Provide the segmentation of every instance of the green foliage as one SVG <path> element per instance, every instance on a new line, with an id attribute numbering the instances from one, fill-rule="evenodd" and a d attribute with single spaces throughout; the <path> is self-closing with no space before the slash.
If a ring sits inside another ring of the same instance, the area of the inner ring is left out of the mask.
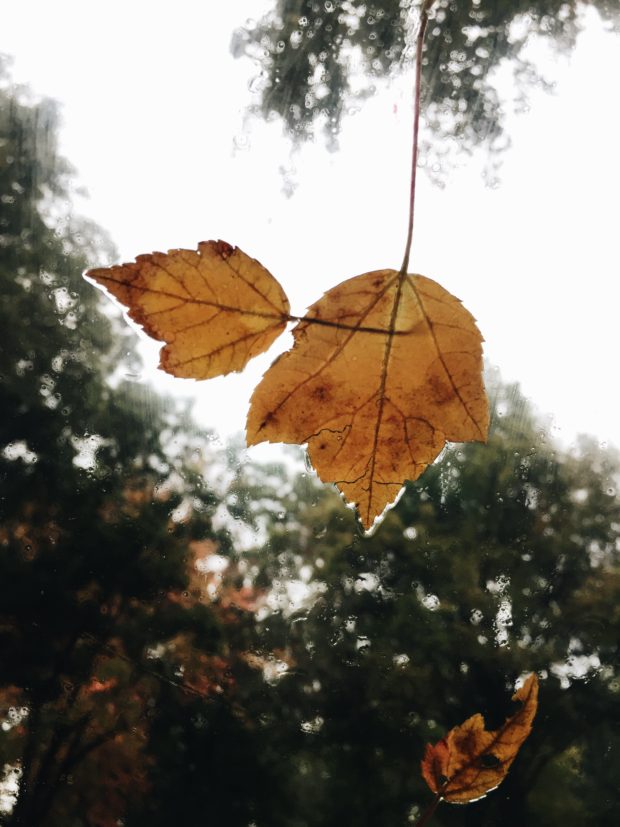
<path id="1" fill-rule="evenodd" d="M 404 824 L 413 805 L 423 809 L 429 798 L 417 770 L 425 742 L 436 740 L 475 710 L 481 709 L 490 727 L 499 725 L 510 711 L 506 705 L 515 676 L 535 670 L 543 677 L 539 718 L 515 765 L 501 788 L 470 809 L 446 807 L 434 816 L 438 824 L 511 825 L 565 823 L 614 823 L 620 813 L 609 785 L 620 759 L 611 722 L 617 718 L 620 506 L 614 492 L 620 464 L 617 454 L 586 440 L 575 450 L 564 454 L 545 442 L 544 432 L 516 387 L 496 387 L 494 425 L 489 445 L 457 446 L 412 486 L 371 539 L 358 535 L 353 517 L 330 492 L 305 490 L 307 479 L 274 507 L 287 514 L 284 526 L 274 520 L 270 540 L 255 556 L 267 582 L 282 583 L 312 569 L 306 606 L 274 612 L 259 626 L 262 649 L 281 651 L 290 667 L 255 708 L 270 747 L 265 760 L 274 761 L 284 782 L 282 794 L 295 810 L 273 811 L 265 822 L 273 825 Z M 571 812 L 561 787 L 547 782 L 561 776 L 565 785 L 576 783 L 581 806 Z"/>
<path id="2" fill-rule="evenodd" d="M 377 79 L 393 76 L 411 63 L 412 28 L 415 24 L 418 3 L 400 0 L 376 0 L 370 3 L 353 0 L 277 0 L 272 11 L 254 25 L 236 31 L 231 48 L 236 56 L 247 54 L 260 65 L 260 102 L 257 108 L 265 116 L 278 115 L 296 141 L 312 137 L 317 121 L 321 122 L 332 144 L 344 114 L 373 92 Z M 587 4 L 578 0 L 445 0 L 436 4 L 435 16 L 427 35 L 423 83 L 426 118 L 436 136 L 457 137 L 463 149 L 484 143 L 493 151 L 505 146 L 502 105 L 494 85 L 494 72 L 504 63 L 511 65 L 524 104 L 529 85 L 545 83 L 541 73 L 526 53 L 526 44 L 536 35 L 565 51 L 573 47 L 581 27 L 581 15 L 586 5 L 593 5 L 611 28 L 620 29 L 620 6 L 612 0 L 592 0 Z"/>

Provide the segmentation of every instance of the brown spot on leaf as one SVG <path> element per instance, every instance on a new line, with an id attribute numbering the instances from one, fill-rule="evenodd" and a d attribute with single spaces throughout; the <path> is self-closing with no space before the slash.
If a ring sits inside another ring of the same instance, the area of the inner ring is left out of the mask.
<path id="1" fill-rule="evenodd" d="M 454 399 L 455 393 L 453 388 L 446 379 L 437 372 L 434 372 L 429 375 L 428 381 L 433 404 L 442 405 L 448 403 Z"/>
<path id="2" fill-rule="evenodd" d="M 320 385 L 312 389 L 311 395 L 316 401 L 320 402 L 324 402 L 328 401 L 331 397 L 331 390 L 328 386 L 324 385 Z"/>
<path id="3" fill-rule="evenodd" d="M 219 256 L 224 260 L 228 259 L 232 255 L 234 251 L 234 247 L 228 243 L 221 240 L 213 242 L 207 242 L 207 244 L 211 243 Z"/>

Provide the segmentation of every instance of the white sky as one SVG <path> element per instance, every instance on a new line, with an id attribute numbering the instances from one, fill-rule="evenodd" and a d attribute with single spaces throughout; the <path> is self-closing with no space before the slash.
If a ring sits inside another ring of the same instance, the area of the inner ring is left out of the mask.
<path id="1" fill-rule="evenodd" d="M 291 157 L 279 125 L 245 121 L 256 69 L 248 60 L 234 60 L 228 51 L 232 31 L 269 4 L 268 0 L 186 1 L 4 0 L 0 51 L 14 56 L 13 78 L 63 103 L 62 151 L 77 168 L 91 199 L 79 206 L 110 232 L 124 261 L 155 249 L 194 247 L 199 240 L 221 237 L 262 262 L 282 283 L 297 314 L 340 280 L 369 270 L 400 266 L 405 235 L 409 166 L 411 76 L 381 91 L 357 116 L 346 119 L 338 153 L 327 153 L 320 141 Z M 533 90 L 529 113 L 508 118 L 513 147 L 505 154 L 499 188 L 486 189 L 481 176 L 482 158 L 467 159 L 440 190 L 420 175 L 411 270 L 437 279 L 472 310 L 486 339 L 485 354 L 507 380 L 518 380 L 540 410 L 553 416 L 553 433 L 567 443 L 580 431 L 620 445 L 620 391 L 618 387 L 618 322 L 620 311 L 620 162 L 619 38 L 604 33 L 595 13 L 587 14 L 588 27 L 570 61 L 546 54 L 546 69 L 558 81 L 554 97 Z M 251 389 L 284 343 L 277 343 L 271 353 L 254 361 L 245 373 L 203 383 L 175 380 L 157 372 L 157 387 L 195 396 L 198 421 L 225 434 L 242 430 Z M 279 166 L 294 167 L 298 189 L 289 200 L 283 194 Z M 147 367 L 141 381 L 153 381 L 157 347 L 146 350 Z"/>

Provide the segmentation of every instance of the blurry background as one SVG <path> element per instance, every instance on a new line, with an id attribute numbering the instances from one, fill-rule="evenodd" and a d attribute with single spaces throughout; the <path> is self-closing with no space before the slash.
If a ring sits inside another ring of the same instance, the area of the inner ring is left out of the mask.
<path id="1" fill-rule="evenodd" d="M 616 368 L 618 132 L 619 3 L 493 0 L 438 4 L 427 42 L 423 150 L 411 270 L 436 278 L 471 308 L 485 337 L 494 425 L 489 445 L 453 446 L 405 495 L 372 538 L 364 538 L 334 491 L 317 483 L 297 449 L 243 449 L 242 433 L 250 391 L 282 344 L 240 374 L 202 384 L 171 379 L 155 371 L 157 346 L 146 342 L 81 275 L 86 266 L 130 259 L 139 253 L 223 237 L 263 263 L 283 284 L 297 313 L 344 277 L 401 263 L 407 217 L 415 3 L 294 0 L 107 4 L 24 0 L 2 13 L 0 88 L 0 266 L 2 315 L 0 461 L 0 824 L 75 827 L 149 824 L 285 826 L 413 823 L 432 798 L 418 774 L 424 745 L 479 710 L 493 727 L 505 719 L 515 678 L 536 669 L 542 682 L 540 711 L 532 734 L 504 784 L 478 804 L 438 808 L 435 824 L 616 824 L 618 817 L 620 588 Z"/>

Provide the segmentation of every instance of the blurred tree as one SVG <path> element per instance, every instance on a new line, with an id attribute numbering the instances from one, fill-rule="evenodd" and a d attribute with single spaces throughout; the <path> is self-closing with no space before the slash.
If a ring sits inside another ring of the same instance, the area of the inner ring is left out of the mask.
<path id="1" fill-rule="evenodd" d="M 354 516 L 333 493 L 304 477 L 270 490 L 268 478 L 259 487 L 268 512 L 269 540 L 256 554 L 260 582 L 271 583 L 270 610 L 259 626 L 263 652 L 281 652 L 282 671 L 271 679 L 271 692 L 242 702 L 261 721 L 267 744 L 262 757 L 272 775 L 282 778 L 281 791 L 260 824 L 308 827 L 353 823 L 364 825 L 408 823 L 432 799 L 418 772 L 425 742 L 440 739 L 450 728 L 480 710 L 495 727 L 510 713 L 510 697 L 515 678 L 534 669 L 543 677 L 539 717 L 504 785 L 471 808 L 446 805 L 433 817 L 438 825 L 596 825 L 617 823 L 620 807 L 613 780 L 620 769 L 617 721 L 620 708 L 618 642 L 620 638 L 620 504 L 615 494 L 620 472 L 618 453 L 586 440 L 566 454 L 547 442 L 544 430 L 515 386 L 494 388 L 494 425 L 489 445 L 455 446 L 408 491 L 372 538 L 357 533 Z"/>
<path id="2" fill-rule="evenodd" d="M 57 111 L 50 101 L 32 102 L 25 90 L 13 88 L 4 73 L 0 89 L 0 322 L 4 337 L 0 354 L 0 656 L 0 768 L 20 781 L 16 802 L 0 818 L 11 827 L 113 825 L 153 787 L 158 747 L 189 709 L 200 707 L 203 720 L 216 720 L 223 734 L 210 743 L 211 754 L 201 762 L 201 775 L 216 767 L 222 774 L 221 756 L 236 725 L 228 690 L 226 650 L 217 613 L 210 599 L 189 598 L 193 542 L 209 542 L 224 555 L 231 545 L 228 533 L 212 526 L 218 499 L 203 477 L 218 474 L 207 437 L 196 432 L 183 410 L 124 377 L 135 368 L 135 342 L 126 328 L 99 308 L 98 292 L 83 281 L 82 271 L 110 245 L 96 228 L 70 214 L 71 170 L 56 154 Z M 180 793 L 169 785 L 151 799 L 159 803 Z M 212 797 L 229 805 L 228 791 L 211 788 Z"/>
<path id="3" fill-rule="evenodd" d="M 230 48 L 235 56 L 248 55 L 256 61 L 261 71 L 254 85 L 261 90 L 258 110 L 264 117 L 279 116 L 296 141 L 310 138 L 319 120 L 332 144 L 344 114 L 373 92 L 377 79 L 396 75 L 411 62 L 414 34 L 419 3 L 412 0 L 276 0 L 273 10 L 260 20 L 236 31 Z M 560 50 L 572 49 L 581 28 L 584 9 L 593 5 L 612 30 L 620 31 L 620 4 L 611 0 L 438 0 L 426 39 L 423 85 L 425 116 L 436 137 L 457 137 L 461 148 L 470 148 L 483 142 L 492 150 L 501 150 L 508 141 L 502 127 L 503 112 L 493 76 L 503 63 L 512 67 L 522 106 L 532 83 L 545 85 L 545 79 L 525 48 L 535 35 Z"/>

